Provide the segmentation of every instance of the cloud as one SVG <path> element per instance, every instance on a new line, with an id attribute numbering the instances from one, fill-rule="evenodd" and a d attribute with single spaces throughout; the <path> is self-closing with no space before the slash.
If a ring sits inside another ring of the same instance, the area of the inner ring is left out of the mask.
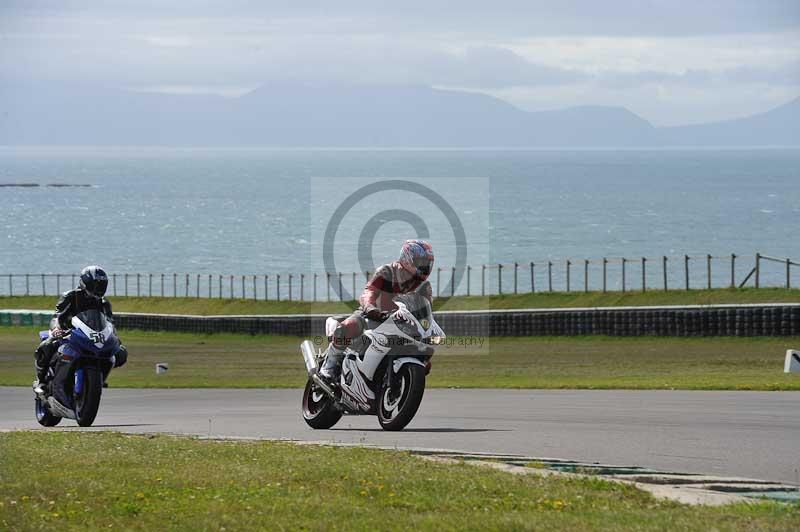
<path id="1" fill-rule="evenodd" d="M 156 0 L 118 0 L 114 2 L 99 0 L 3 0 L 0 12 L 38 16 L 43 14 L 68 15 L 89 13 L 99 17 L 149 18 L 161 20 L 196 18 L 222 19 L 235 17 L 243 19 L 264 18 L 295 19 L 309 21 L 329 19 L 333 16 L 352 21 L 354 27 L 369 27 L 378 32 L 408 31 L 412 27 L 422 31 L 444 31 L 475 35 L 510 37 L 525 35 L 628 35 L 643 36 L 732 34 L 782 31 L 800 26 L 800 4 L 795 0 L 670 0 L 620 0 L 600 2 L 596 0 L 503 0 L 492 2 L 481 0 L 462 0 L 456 4 L 423 0 L 406 0 L 402 2 L 378 2 L 367 0 L 339 0 L 334 5 L 323 0 L 308 0 L 301 2 L 287 2 L 279 0 L 229 0 L 222 2 L 207 0 L 175 0 L 171 2 Z"/>
<path id="2" fill-rule="evenodd" d="M 505 48 L 494 46 L 476 46 L 467 48 L 460 53 L 440 54 L 438 60 L 430 63 L 427 70 L 433 85 L 448 85 L 481 88 L 498 88 L 520 86 L 554 85 L 578 82 L 587 78 L 582 72 L 536 64 Z"/>
<path id="3" fill-rule="evenodd" d="M 741 109 L 762 106 L 791 91 L 800 92 L 800 2 L 766 1 L 708 2 L 622 0 L 617 2 L 541 1 L 482 2 L 465 0 L 454 7 L 419 0 L 383 5 L 369 1 L 337 2 L 334 10 L 320 1 L 288 3 L 233 0 L 223 3 L 202 0 L 91 2 L 84 0 L 6 0 L 0 4 L 0 77 L 3 81 L 76 82 L 182 93 L 210 92 L 231 95 L 266 82 L 428 85 L 473 90 L 497 95 L 530 108 L 553 108 L 570 105 L 630 102 L 648 118 L 683 121 L 694 117 L 704 102 L 717 114 L 738 113 Z"/>
<path id="4" fill-rule="evenodd" d="M 193 42 L 192 39 L 182 36 L 165 36 L 149 35 L 147 36 L 141 36 L 140 39 L 153 46 L 160 47 L 186 48 L 192 46 Z"/>

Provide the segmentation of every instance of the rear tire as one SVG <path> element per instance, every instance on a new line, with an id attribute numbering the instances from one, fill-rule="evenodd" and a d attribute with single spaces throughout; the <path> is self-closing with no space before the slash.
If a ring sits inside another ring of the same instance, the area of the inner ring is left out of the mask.
<path id="1" fill-rule="evenodd" d="M 35 413 L 37 421 L 39 424 L 45 427 L 52 427 L 58 425 L 63 418 L 54 415 L 49 412 L 45 403 L 38 396 L 35 400 Z"/>
<path id="2" fill-rule="evenodd" d="M 91 426 L 95 419 L 98 412 L 102 390 L 103 377 L 101 372 L 97 368 L 83 368 L 84 376 L 83 389 L 80 396 L 74 396 L 76 419 L 79 426 L 84 427 Z"/>
<path id="3" fill-rule="evenodd" d="M 321 391 L 317 390 L 312 380 L 308 379 L 303 396 L 302 410 L 303 418 L 310 427 L 316 429 L 328 429 L 334 426 L 342 417 L 342 412 L 335 406 L 333 401 L 328 395 Z"/>
<path id="4" fill-rule="evenodd" d="M 383 382 L 378 400 L 378 417 L 381 427 L 388 431 L 398 431 L 403 429 L 414 417 L 421 403 L 425 389 L 425 367 L 412 363 L 406 363 L 401 368 L 396 377 L 400 380 L 400 389 L 393 392 L 389 384 L 389 376 L 393 370 L 391 366 L 387 367 L 387 372 Z"/>

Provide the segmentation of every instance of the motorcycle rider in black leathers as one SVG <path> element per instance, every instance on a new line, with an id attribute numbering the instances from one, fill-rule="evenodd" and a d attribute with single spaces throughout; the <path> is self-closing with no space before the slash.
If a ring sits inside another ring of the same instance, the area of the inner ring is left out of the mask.
<path id="1" fill-rule="evenodd" d="M 81 271 L 79 286 L 63 294 L 57 303 L 51 326 L 50 336 L 40 343 L 35 352 L 35 366 L 38 380 L 34 387 L 38 386 L 46 380 L 49 367 L 62 339 L 71 327 L 71 321 L 74 316 L 84 311 L 94 309 L 103 312 L 108 319 L 113 319 L 111 304 L 104 297 L 108 284 L 108 277 L 104 270 L 98 266 L 88 266 Z M 120 346 L 120 350 L 115 355 L 115 368 L 124 365 L 127 360 L 127 351 L 124 346 Z"/>

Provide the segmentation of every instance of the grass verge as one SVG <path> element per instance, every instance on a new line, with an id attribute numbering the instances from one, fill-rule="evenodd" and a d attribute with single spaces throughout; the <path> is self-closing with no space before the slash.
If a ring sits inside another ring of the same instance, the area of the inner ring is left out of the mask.
<path id="1" fill-rule="evenodd" d="M 430 387 L 618 389 L 685 389 L 800 390 L 800 375 L 783 373 L 785 349 L 800 346 L 800 338 L 695 338 L 641 337 L 631 338 L 588 336 L 580 337 L 477 338 L 451 338 L 453 345 L 439 347 L 433 359 L 433 370 L 427 379 Z M 121 335 L 130 352 L 129 364 L 113 373 L 109 380 L 113 387 L 302 387 L 305 382 L 304 367 L 299 352 L 300 339 L 295 337 L 234 335 L 228 334 L 200 335 L 181 333 L 122 331 Z M 32 354 L 37 342 L 36 328 L 26 327 L 0 327 L 0 385 L 30 385 L 33 378 Z M 153 369 L 157 362 L 169 362 L 170 371 L 158 377 Z"/>
<path id="2" fill-rule="evenodd" d="M 745 289 L 682 290 L 637 292 L 588 292 L 519 294 L 515 295 L 436 298 L 434 307 L 438 310 L 469 310 L 535 308 L 555 308 L 708 304 L 783 303 L 800 303 L 800 289 L 771 288 Z M 255 301 L 242 299 L 119 297 L 109 296 L 114 306 L 115 311 L 176 314 L 210 315 L 263 314 L 301 314 L 308 313 L 331 314 L 347 312 L 354 308 L 354 302 Z M 56 298 L 52 296 L 0 296 L 0 309 L 40 309 L 49 310 L 54 307 Z"/>
<path id="3" fill-rule="evenodd" d="M 657 500 L 635 488 L 593 479 L 570 479 L 510 474 L 469 465 L 432 463 L 406 453 L 368 449 L 307 446 L 273 442 L 215 442 L 165 436 L 136 436 L 113 433 L 40 432 L 0 433 L 0 528 L 7 530 L 85 530 L 114 529 L 135 530 L 398 529 L 438 530 L 442 529 L 635 530 L 796 530 L 800 525 L 800 506 L 773 503 L 739 504 L 723 507 L 692 507 Z M 72 455 L 74 459 L 58 461 L 43 471 L 41 457 Z"/>

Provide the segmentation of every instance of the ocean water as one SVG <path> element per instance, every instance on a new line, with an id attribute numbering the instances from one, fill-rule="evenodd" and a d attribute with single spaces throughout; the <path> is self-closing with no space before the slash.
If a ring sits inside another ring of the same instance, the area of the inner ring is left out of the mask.
<path id="1" fill-rule="evenodd" d="M 72 273 L 89 263 L 98 263 L 114 272 L 165 274 L 202 274 L 204 294 L 208 275 L 310 274 L 332 268 L 346 273 L 343 284 L 351 286 L 350 274 L 396 258 L 401 240 L 427 232 L 437 252 L 437 266 L 445 268 L 439 290 L 447 290 L 450 267 L 471 265 L 471 293 L 480 292 L 481 265 L 503 263 L 503 291 L 513 290 L 513 262 L 519 262 L 519 290 L 530 289 L 530 262 L 534 260 L 536 289 L 547 288 L 546 262 L 551 260 L 555 289 L 566 288 L 566 259 L 572 259 L 572 289 L 583 289 L 585 259 L 590 259 L 589 286 L 600 288 L 601 257 L 613 258 L 607 267 L 609 288 L 621 288 L 620 257 L 627 257 L 627 287 L 641 287 L 641 257 L 648 257 L 647 284 L 661 286 L 661 256 L 667 255 L 669 285 L 683 285 L 683 254 L 691 255 L 691 285 L 706 285 L 705 254 L 723 258 L 738 253 L 737 283 L 752 266 L 754 253 L 800 259 L 800 150 L 688 150 L 582 151 L 414 150 L 102 149 L 4 149 L 0 150 L 0 184 L 70 184 L 90 187 L 0 187 L 0 276 L 10 273 Z M 712 283 L 725 286 L 730 280 L 730 263 L 714 258 Z M 776 285 L 785 281 L 784 265 L 766 263 L 763 279 Z M 498 291 L 496 265 L 484 273 L 486 292 Z M 363 190 L 366 196 L 348 209 L 340 208 L 352 193 Z M 438 203 L 416 190 L 421 185 L 440 197 Z M 335 236 L 325 256 L 325 229 Z M 792 269 L 793 282 L 800 284 L 800 268 Z M 455 291 L 466 292 L 466 279 L 462 278 Z M 7 292 L 7 282 L 0 277 L 0 293 Z"/>

